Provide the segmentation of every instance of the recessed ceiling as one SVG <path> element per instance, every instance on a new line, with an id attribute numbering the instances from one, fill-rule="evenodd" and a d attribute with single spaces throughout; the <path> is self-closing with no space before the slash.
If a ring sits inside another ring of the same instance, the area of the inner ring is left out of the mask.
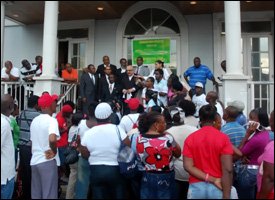
<path id="1" fill-rule="evenodd" d="M 109 19 L 116 19 L 120 18 L 127 9 L 138 1 L 59 1 L 59 21 L 75 20 L 90 19 L 102 20 Z M 30 24 L 42 24 L 44 20 L 44 1 L 7 1 L 7 4 L 5 6 L 5 15 L 10 18 L 17 21 L 27 25 Z M 196 1 L 196 4 L 190 4 L 191 1 L 169 1 L 173 4 L 180 10 L 183 15 L 205 14 L 209 14 L 224 11 L 224 1 Z M 241 4 L 241 11 L 274 11 L 274 1 L 254 1 L 250 2 L 242 1 Z M 105 8 L 102 11 L 97 9 L 99 7 Z"/>

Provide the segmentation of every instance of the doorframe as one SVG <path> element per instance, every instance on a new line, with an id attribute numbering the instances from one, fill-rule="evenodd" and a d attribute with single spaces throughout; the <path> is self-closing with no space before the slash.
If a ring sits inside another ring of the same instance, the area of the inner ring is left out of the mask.
<path id="1" fill-rule="evenodd" d="M 130 19 L 137 13 L 143 10 L 151 8 L 154 8 L 163 10 L 169 13 L 175 19 L 178 24 L 180 31 L 180 40 L 179 45 L 181 54 L 179 64 L 178 62 L 177 71 L 178 74 L 182 74 L 184 71 L 186 66 L 188 66 L 189 54 L 189 46 L 188 27 L 187 22 L 183 15 L 182 14 L 178 9 L 178 8 L 169 2 L 165 1 L 160 3 L 161 2 L 153 1 L 141 1 L 139 2 L 138 2 L 133 5 L 127 10 L 125 12 L 121 18 L 117 27 L 116 36 L 116 44 L 117 48 L 116 53 L 116 60 L 118 61 L 123 57 L 127 56 L 127 51 L 125 55 L 125 41 L 123 38 L 125 30 L 126 27 Z"/>

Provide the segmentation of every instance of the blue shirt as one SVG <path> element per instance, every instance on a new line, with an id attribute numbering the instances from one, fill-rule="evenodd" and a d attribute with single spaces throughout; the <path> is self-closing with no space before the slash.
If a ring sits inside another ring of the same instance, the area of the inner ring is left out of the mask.
<path id="1" fill-rule="evenodd" d="M 189 77 L 189 86 L 193 89 L 195 89 L 195 85 L 197 82 L 201 82 L 204 86 L 205 89 L 205 86 L 207 78 L 210 80 L 213 78 L 213 74 L 212 73 L 208 67 L 204 65 L 200 65 L 200 67 L 198 67 L 192 66 L 187 69 L 183 75 Z"/>
<path id="2" fill-rule="evenodd" d="M 228 135 L 232 144 L 236 147 L 238 147 L 240 144 L 242 140 L 245 135 L 246 131 L 244 127 L 239 124 L 239 123 L 235 121 L 236 122 L 228 122 L 221 128 L 221 132 L 222 132 Z"/>
<path id="3" fill-rule="evenodd" d="M 245 115 L 243 114 L 239 114 L 237 118 L 236 119 L 236 120 L 239 124 L 243 126 L 247 123 L 247 119 Z"/>

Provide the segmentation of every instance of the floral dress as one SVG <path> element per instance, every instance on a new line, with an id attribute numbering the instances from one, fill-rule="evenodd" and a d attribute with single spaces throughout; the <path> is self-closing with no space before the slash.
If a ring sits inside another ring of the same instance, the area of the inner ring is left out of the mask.
<path id="1" fill-rule="evenodd" d="M 140 197 L 142 199 L 175 199 L 175 177 L 173 159 L 173 152 L 176 146 L 176 143 L 172 135 L 168 134 L 156 135 L 148 135 L 139 135 L 137 138 L 137 142 L 136 147 L 138 158 L 142 164 L 144 169 L 141 182 Z"/>
<path id="2" fill-rule="evenodd" d="M 172 171 L 174 168 L 172 160 L 173 156 L 173 152 L 176 145 L 175 141 L 172 135 L 168 134 L 164 134 L 162 135 L 143 135 L 138 136 L 137 141 L 137 153 L 140 160 L 144 166 L 146 171 Z"/>

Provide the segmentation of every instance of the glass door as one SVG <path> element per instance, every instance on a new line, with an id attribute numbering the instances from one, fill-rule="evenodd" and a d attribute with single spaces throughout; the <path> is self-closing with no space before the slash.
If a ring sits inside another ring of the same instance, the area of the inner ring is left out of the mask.
<path id="1" fill-rule="evenodd" d="M 70 62 L 74 68 L 79 69 L 85 68 L 87 64 L 86 63 L 86 54 L 87 40 L 77 40 L 71 39 L 73 40 L 69 40 L 69 53 L 68 62 Z"/>

